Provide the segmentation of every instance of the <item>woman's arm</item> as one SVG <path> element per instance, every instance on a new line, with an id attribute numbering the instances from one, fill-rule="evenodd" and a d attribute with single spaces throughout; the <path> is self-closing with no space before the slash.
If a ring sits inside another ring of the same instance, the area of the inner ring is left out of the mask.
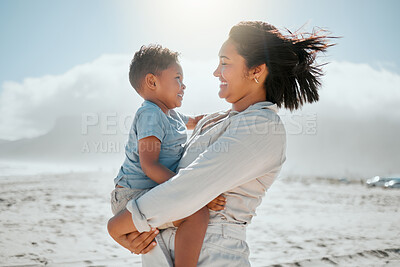
<path id="1" fill-rule="evenodd" d="M 153 227 L 157 227 L 168 221 L 174 221 L 191 215 L 220 194 L 269 173 L 274 176 L 278 173 L 285 159 L 285 146 L 286 142 L 285 131 L 280 121 L 275 121 L 258 114 L 244 117 L 242 116 L 232 120 L 231 124 L 222 135 L 193 162 L 187 167 L 179 171 L 177 175 L 166 182 L 154 188 L 135 201 L 128 202 L 127 209 L 131 212 L 135 227 L 139 232 L 148 231 Z"/>

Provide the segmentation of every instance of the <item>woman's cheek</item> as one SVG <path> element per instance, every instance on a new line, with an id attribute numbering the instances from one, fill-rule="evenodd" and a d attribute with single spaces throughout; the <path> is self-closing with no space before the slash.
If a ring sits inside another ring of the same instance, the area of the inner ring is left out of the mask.
<path id="1" fill-rule="evenodd" d="M 221 75 L 224 80 L 226 80 L 226 77 L 229 76 L 229 72 L 226 67 L 223 66 L 221 69 Z"/>

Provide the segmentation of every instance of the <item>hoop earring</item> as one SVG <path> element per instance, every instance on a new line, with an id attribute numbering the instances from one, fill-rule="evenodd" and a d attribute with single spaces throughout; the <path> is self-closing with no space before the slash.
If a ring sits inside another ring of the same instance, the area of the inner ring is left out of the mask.
<path id="1" fill-rule="evenodd" d="M 254 79 L 257 84 L 259 84 L 259 82 L 257 78 L 255 77 Z"/>

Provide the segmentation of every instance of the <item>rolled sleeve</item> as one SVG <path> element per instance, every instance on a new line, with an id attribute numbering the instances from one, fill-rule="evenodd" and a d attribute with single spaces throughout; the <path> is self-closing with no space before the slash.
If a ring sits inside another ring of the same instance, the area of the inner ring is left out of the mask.
<path id="1" fill-rule="evenodd" d="M 132 215 L 132 218 L 137 231 L 142 232 L 147 232 L 151 230 L 151 229 L 148 223 L 147 224 L 147 220 L 144 216 L 140 211 L 138 207 L 135 199 L 132 199 L 127 203 L 126 208 Z"/>
<path id="2" fill-rule="evenodd" d="M 185 168 L 180 170 L 177 175 L 166 182 L 154 188 L 136 200 L 135 214 L 132 219 L 136 227 L 147 229 L 143 224 L 154 227 L 158 227 L 166 222 L 173 221 L 184 218 L 194 213 L 220 194 L 271 172 L 278 173 L 285 159 L 286 136 L 283 126 L 278 117 L 278 121 L 267 117 L 254 115 L 245 117 L 241 116 L 234 119 L 222 135 L 211 145 L 193 162 Z"/>

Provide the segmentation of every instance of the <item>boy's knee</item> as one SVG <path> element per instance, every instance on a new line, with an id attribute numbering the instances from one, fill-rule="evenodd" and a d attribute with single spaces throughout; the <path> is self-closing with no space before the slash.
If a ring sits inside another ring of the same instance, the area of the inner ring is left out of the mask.
<path id="1" fill-rule="evenodd" d="M 204 207 L 197 212 L 199 217 L 201 217 L 201 220 L 206 223 L 208 224 L 209 218 L 209 211 L 207 207 Z"/>

